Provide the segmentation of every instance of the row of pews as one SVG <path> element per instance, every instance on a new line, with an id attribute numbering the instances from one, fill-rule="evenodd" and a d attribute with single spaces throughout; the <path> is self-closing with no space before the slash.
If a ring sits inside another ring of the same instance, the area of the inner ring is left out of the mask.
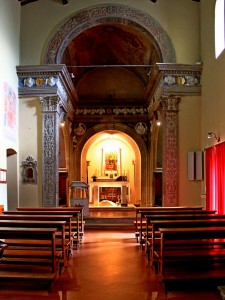
<path id="1" fill-rule="evenodd" d="M 43 208 L 27 208 L 23 207 L 12 211 L 2 211 L 0 215 L 0 279 L 1 283 L 7 282 L 11 282 L 27 284 L 37 282 L 44 287 L 51 289 L 53 283 L 58 279 L 69 260 L 71 255 L 73 255 L 73 250 L 77 249 L 82 240 L 84 233 L 83 207 L 65 207 Z"/>
<path id="2" fill-rule="evenodd" d="M 225 283 L 225 215 L 216 214 L 216 210 L 205 210 L 201 207 L 188 206 L 184 207 L 136 207 L 135 236 L 142 250 L 145 250 L 148 262 L 153 269 L 160 282 L 164 285 L 165 291 L 172 287 L 178 286 L 183 284 L 188 285 L 201 283 L 219 286 Z"/>

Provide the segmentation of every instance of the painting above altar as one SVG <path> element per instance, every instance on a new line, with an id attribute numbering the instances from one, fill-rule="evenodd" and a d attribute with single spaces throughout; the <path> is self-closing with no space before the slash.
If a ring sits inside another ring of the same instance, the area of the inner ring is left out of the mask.
<path id="1" fill-rule="evenodd" d="M 105 169 L 106 173 L 107 171 L 112 172 L 110 171 L 115 171 L 117 172 L 118 157 L 118 153 L 116 151 L 112 151 L 110 152 L 106 152 L 105 155 Z"/>

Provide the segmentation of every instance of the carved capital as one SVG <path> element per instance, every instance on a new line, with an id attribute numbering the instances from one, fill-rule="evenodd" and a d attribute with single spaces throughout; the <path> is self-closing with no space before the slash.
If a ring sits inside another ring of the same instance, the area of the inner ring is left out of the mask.
<path id="1" fill-rule="evenodd" d="M 162 110 L 165 111 L 178 111 L 179 109 L 180 97 L 174 96 L 169 96 L 167 97 L 163 97 L 161 98 Z"/>
<path id="2" fill-rule="evenodd" d="M 42 110 L 43 114 L 45 112 L 59 112 L 60 103 L 59 98 L 58 96 L 49 96 L 47 97 L 40 97 L 40 99 L 42 106 Z"/>

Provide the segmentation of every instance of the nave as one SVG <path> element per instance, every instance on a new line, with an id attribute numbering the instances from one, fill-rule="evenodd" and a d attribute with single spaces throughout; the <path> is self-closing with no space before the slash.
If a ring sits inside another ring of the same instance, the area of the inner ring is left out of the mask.
<path id="1" fill-rule="evenodd" d="M 50 293 L 46 290 L 38 289 L 38 286 L 33 287 L 0 285 L 0 299 L 15 300 L 79 300 L 105 300 L 121 300 L 162 300 L 166 299 L 175 300 L 181 299 L 188 300 L 193 300 L 201 298 L 205 300 L 217 300 L 221 299 L 219 291 L 215 288 L 194 289 L 190 286 L 180 290 L 176 287 L 165 293 L 162 286 L 158 282 L 154 273 L 148 265 L 145 254 L 137 243 L 133 231 L 128 231 L 124 232 L 117 230 L 95 230 L 91 229 L 85 231 L 85 235 L 83 240 L 78 249 L 72 255 L 67 266 L 57 282 L 54 284 Z"/>

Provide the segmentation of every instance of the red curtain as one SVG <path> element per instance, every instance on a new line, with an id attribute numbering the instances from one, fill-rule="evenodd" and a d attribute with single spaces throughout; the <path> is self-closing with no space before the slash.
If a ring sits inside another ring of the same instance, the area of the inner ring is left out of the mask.
<path id="1" fill-rule="evenodd" d="M 225 214 L 225 142 L 220 144 L 212 147 L 206 150 L 206 209 L 211 209 L 215 210 L 220 214 Z"/>

